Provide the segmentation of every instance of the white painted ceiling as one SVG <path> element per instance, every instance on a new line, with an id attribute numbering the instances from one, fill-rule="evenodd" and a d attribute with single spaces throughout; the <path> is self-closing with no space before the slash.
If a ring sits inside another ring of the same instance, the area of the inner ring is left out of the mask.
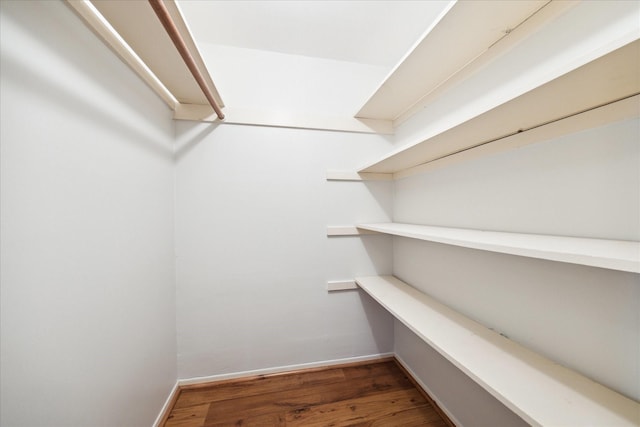
<path id="1" fill-rule="evenodd" d="M 390 68 L 396 64 L 421 36 L 449 2 L 448 0 L 396 1 L 339 0 L 327 1 L 297 0 L 281 1 L 263 0 L 259 1 L 179 0 L 179 5 L 196 41 L 243 48 L 255 49 L 383 66 Z"/>

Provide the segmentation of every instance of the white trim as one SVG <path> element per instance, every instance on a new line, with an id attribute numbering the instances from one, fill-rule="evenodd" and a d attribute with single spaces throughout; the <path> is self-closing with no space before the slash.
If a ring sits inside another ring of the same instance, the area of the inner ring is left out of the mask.
<path id="1" fill-rule="evenodd" d="M 371 230 L 360 229 L 356 226 L 327 226 L 327 236 L 355 236 L 364 235 L 379 234 L 381 233 Z"/>
<path id="2" fill-rule="evenodd" d="M 390 135 L 394 133 L 394 129 L 390 120 L 361 119 L 350 117 L 326 116 L 310 113 L 303 114 L 280 111 L 260 110 L 254 110 L 230 107 L 225 107 L 225 124 L 235 124 L 320 130 L 341 131 L 363 133 L 386 134 Z M 207 105 L 191 104 L 178 104 L 175 109 L 174 120 L 185 120 L 209 122 L 219 122 L 211 107 Z"/>
<path id="3" fill-rule="evenodd" d="M 440 410 L 446 414 L 450 421 L 451 421 L 457 426 L 461 426 L 463 425 L 448 409 L 436 396 L 436 395 L 423 381 L 407 363 L 396 353 L 393 354 L 397 362 L 410 374 L 412 378 L 436 404 Z"/>
<path id="4" fill-rule="evenodd" d="M 177 381 L 173 387 L 161 409 L 156 419 L 153 424 L 153 427 L 162 427 L 160 423 L 164 417 L 172 408 L 169 407 L 173 401 L 179 391 L 179 385 Z"/>
<path id="5" fill-rule="evenodd" d="M 394 352 L 389 352 L 364 356 L 360 356 L 307 363 L 281 366 L 279 367 L 260 369 L 233 373 L 190 378 L 178 380 L 177 385 L 180 387 L 224 380 L 263 375 L 314 368 L 323 367 L 330 367 L 335 365 L 339 365 L 351 363 L 379 360 L 395 356 Z"/>
<path id="6" fill-rule="evenodd" d="M 347 290 L 358 289 L 358 285 L 356 284 L 355 280 L 349 280 L 345 281 L 331 281 L 327 282 L 327 291 L 330 292 Z"/>
<path id="7" fill-rule="evenodd" d="M 354 171 L 350 171 L 328 170 L 326 174 L 326 179 L 329 181 L 390 181 L 394 179 L 393 174 L 387 173 L 361 173 Z"/>

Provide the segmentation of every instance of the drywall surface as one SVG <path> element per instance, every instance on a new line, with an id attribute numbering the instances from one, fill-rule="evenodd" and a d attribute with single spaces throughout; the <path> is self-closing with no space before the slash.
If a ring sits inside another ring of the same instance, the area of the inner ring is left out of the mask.
<path id="1" fill-rule="evenodd" d="M 330 58 L 338 60 L 392 67 L 424 31 L 426 26 L 434 19 L 447 4 L 447 0 L 426 2 L 396 1 L 357 2 L 205 2 L 195 1 L 181 2 L 180 7 L 196 39 L 222 45 L 243 47 L 267 51 L 276 51 L 300 56 Z"/>
<path id="2" fill-rule="evenodd" d="M 400 222 L 502 231 L 627 240 L 640 240 L 640 120 L 633 119 L 585 131 L 436 170 L 409 178 L 396 181 L 396 195 L 393 214 L 396 222 Z"/>
<path id="3" fill-rule="evenodd" d="M 510 338 L 621 393 L 638 400 L 640 396 L 640 276 L 636 274 L 488 252 L 396 237 L 394 241 L 394 275 L 483 324 L 505 334 Z M 640 211 L 640 152 L 637 145 L 640 135 L 639 120 L 630 120 L 456 165 L 397 181 L 395 189 L 394 220 L 399 222 L 506 231 L 633 240 L 638 239 Z"/>
<path id="4" fill-rule="evenodd" d="M 326 237 L 327 225 L 353 225 L 354 221 L 367 219 L 390 220 L 391 183 L 329 182 L 325 180 L 327 169 L 352 170 L 358 163 L 362 152 L 380 154 L 389 148 L 389 142 L 384 136 L 254 126 L 201 124 L 178 122 L 176 230 L 177 267 L 178 355 L 180 378 L 204 377 L 392 352 L 393 322 L 389 314 L 368 297 L 356 290 L 326 293 L 327 280 L 351 280 L 357 275 L 391 272 L 391 240 L 385 236 L 347 237 Z"/>
<path id="5" fill-rule="evenodd" d="M 394 326 L 394 348 L 396 356 L 412 375 L 429 394 L 436 399 L 438 406 L 445 411 L 451 420 L 458 426 L 489 426 L 512 427 L 529 425 L 451 363 L 400 322 L 396 320 Z"/>
<path id="6" fill-rule="evenodd" d="M 244 109 L 258 113 L 267 111 L 271 114 L 287 116 L 311 115 L 325 117 L 353 117 L 388 71 L 387 67 L 287 54 L 261 50 L 248 49 L 217 45 L 209 43 L 200 43 L 200 48 L 223 99 L 230 109 Z"/>
<path id="7" fill-rule="evenodd" d="M 147 426 L 153 423 L 176 380 L 175 305 L 173 246 L 173 194 L 172 143 L 174 131 L 169 110 L 141 80 L 95 37 L 63 2 L 1 1 L 1 62 L 1 241 L 1 401 L 0 424 L 4 426 Z"/>

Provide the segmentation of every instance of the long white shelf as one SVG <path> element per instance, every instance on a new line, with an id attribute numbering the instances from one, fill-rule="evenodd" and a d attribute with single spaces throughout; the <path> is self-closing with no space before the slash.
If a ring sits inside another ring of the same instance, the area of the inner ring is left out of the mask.
<path id="1" fill-rule="evenodd" d="M 440 15 L 374 92 L 356 115 L 356 117 L 395 120 L 461 70 L 467 65 L 487 53 L 490 48 L 508 35 L 513 38 L 512 30 L 550 3 L 546 0 L 522 0 L 509 2 L 499 1 L 490 2 L 456 1 L 450 2 Z M 550 8 L 566 9 L 565 4 L 554 5 Z"/>
<path id="2" fill-rule="evenodd" d="M 557 127 L 548 125 L 596 110 L 601 109 L 603 117 L 610 121 L 620 120 L 638 115 L 638 98 L 630 104 L 623 101 L 640 94 L 640 63 L 637 59 L 640 48 L 640 41 L 636 40 L 584 65 L 501 104 L 452 126 L 437 130 L 423 139 L 403 147 L 360 169 L 359 173 L 383 173 L 394 174 L 397 179 L 400 172 L 498 141 L 524 133 L 536 131 L 543 127 L 550 131 L 549 136 L 543 133 L 525 142 L 532 143 L 552 137 Z M 618 105 L 613 109 L 604 107 L 611 104 Z"/>
<path id="3" fill-rule="evenodd" d="M 486 390 L 527 422 L 536 426 L 640 426 L 640 404 L 619 394 L 512 341 L 453 310 L 392 276 L 356 277 L 357 284 L 373 298 L 422 339 Z"/>
<path id="4" fill-rule="evenodd" d="M 590 266 L 630 272 L 640 273 L 640 242 L 542 235 L 487 231 L 396 223 L 378 223 L 374 224 L 357 224 L 358 229 L 373 231 L 398 236 L 470 248 L 515 255 Z"/>

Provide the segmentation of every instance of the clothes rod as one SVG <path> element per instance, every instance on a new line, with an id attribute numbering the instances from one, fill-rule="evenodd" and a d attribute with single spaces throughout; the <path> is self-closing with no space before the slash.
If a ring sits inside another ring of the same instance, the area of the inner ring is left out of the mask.
<path id="1" fill-rule="evenodd" d="M 148 0 L 151 6 L 167 32 L 184 61 L 218 117 L 222 121 L 225 117 L 213 95 L 205 82 L 203 77 L 185 43 L 162 0 Z"/>

